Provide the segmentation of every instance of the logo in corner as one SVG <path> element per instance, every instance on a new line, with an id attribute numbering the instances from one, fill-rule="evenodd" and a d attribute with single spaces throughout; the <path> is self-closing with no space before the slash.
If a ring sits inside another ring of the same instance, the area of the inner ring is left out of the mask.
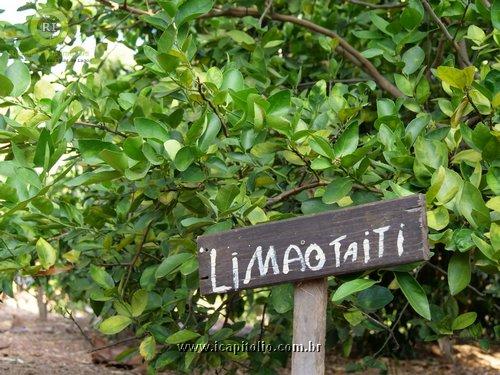
<path id="1" fill-rule="evenodd" d="M 62 42 L 67 35 L 68 31 L 68 21 L 66 16 L 61 11 L 51 8 L 45 8 L 38 11 L 38 14 L 31 19 L 29 24 L 29 28 L 32 35 L 40 44 L 47 46 L 52 46 Z"/>

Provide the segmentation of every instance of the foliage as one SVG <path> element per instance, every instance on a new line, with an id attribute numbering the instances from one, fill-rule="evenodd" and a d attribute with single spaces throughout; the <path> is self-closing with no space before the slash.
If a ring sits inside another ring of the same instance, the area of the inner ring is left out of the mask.
<path id="1" fill-rule="evenodd" d="M 59 31 L 68 35 L 53 46 L 49 36 L 28 24 L 0 23 L 0 94 L 2 98 L 0 121 L 0 268 L 3 291 L 10 295 L 15 275 L 30 276 L 56 293 L 53 298 L 88 302 L 101 321 L 97 326 L 106 335 L 126 330 L 142 339 L 136 349 L 153 369 L 234 366 L 245 361 L 257 372 L 285 365 L 286 353 L 179 353 L 177 343 L 238 342 L 237 332 L 247 323 L 252 327 L 243 339 L 252 343 L 262 337 L 269 344 L 290 343 L 293 296 L 288 285 L 218 297 L 199 296 L 195 239 L 197 235 L 416 193 L 426 193 L 433 256 L 430 262 L 329 280 L 332 294 L 328 317 L 328 344 L 341 343 L 344 354 L 380 355 L 398 342 L 400 355 L 412 355 L 414 342 L 450 337 L 479 340 L 485 349 L 498 331 L 498 269 L 500 257 L 500 150 L 498 48 L 500 40 L 500 1 L 409 1 L 400 4 L 298 0 L 269 2 L 190 0 L 135 2 L 48 0 L 47 5 L 28 3 L 25 7 L 46 15 L 56 8 L 67 21 Z M 107 59 L 111 42 L 130 48 L 137 65 L 127 66 Z M 78 69 L 82 40 L 96 38 L 95 54 Z M 50 70 L 64 59 L 64 72 L 53 75 Z M 381 366 L 372 358 L 366 358 L 359 366 Z M 210 328 L 224 317 L 224 328 L 217 331 Z M 269 325 L 261 325 L 263 310 L 269 317 Z M 61 51 L 71 49 L 70 59 Z"/>

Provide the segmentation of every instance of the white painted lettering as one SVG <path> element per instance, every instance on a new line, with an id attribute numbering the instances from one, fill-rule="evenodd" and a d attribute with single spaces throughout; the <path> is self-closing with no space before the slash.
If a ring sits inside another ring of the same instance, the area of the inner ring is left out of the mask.
<path id="1" fill-rule="evenodd" d="M 238 263 L 237 252 L 233 252 L 232 255 L 232 265 L 233 281 L 234 289 L 237 290 L 239 289 L 239 272 Z"/>
<path id="2" fill-rule="evenodd" d="M 286 250 L 284 255 L 283 262 L 283 274 L 288 274 L 289 272 L 289 264 L 298 261 L 300 261 L 301 267 L 300 265 L 300 270 L 303 272 L 305 269 L 305 263 L 304 258 L 299 247 L 295 245 L 290 245 Z M 290 260 L 290 254 L 291 250 L 293 250 L 297 253 L 297 257 L 295 258 L 291 258 Z"/>
<path id="3" fill-rule="evenodd" d="M 326 259 L 325 260 L 325 255 L 322 249 L 316 243 L 312 243 L 314 244 L 309 245 L 306 251 L 304 256 L 307 267 L 313 271 L 316 271 L 321 269 L 325 263 Z M 311 266 L 310 261 L 310 256 L 313 251 L 317 251 L 316 252 L 315 260 L 318 262 L 316 266 Z"/>
<path id="4" fill-rule="evenodd" d="M 400 225 L 400 229 L 398 233 L 397 242 L 398 257 L 402 255 L 404 250 L 403 247 L 404 238 L 403 233 L 403 229 L 405 225 L 402 222 Z"/>
<path id="5" fill-rule="evenodd" d="M 364 259 L 364 263 L 368 263 L 368 262 L 370 258 L 370 243 L 368 238 L 365 238 L 363 241 Z M 365 236 L 368 236 L 370 232 L 366 231 L 365 231 Z"/>
<path id="6" fill-rule="evenodd" d="M 339 267 L 340 265 L 340 248 L 341 246 L 340 241 L 344 240 L 344 239 L 348 236 L 344 235 L 337 238 L 328 244 L 331 246 L 334 246 L 335 259 L 335 263 L 336 267 Z"/>
<path id="7" fill-rule="evenodd" d="M 216 286 L 216 258 L 217 256 L 216 249 L 211 249 L 210 253 L 211 267 L 211 277 L 212 289 L 214 293 L 223 293 L 227 291 L 233 289 L 229 286 L 225 286 L 225 285 L 220 286 Z"/>
<path id="8" fill-rule="evenodd" d="M 389 230 L 390 226 L 385 226 L 372 230 L 376 233 L 379 234 L 378 249 L 378 256 L 379 258 L 383 256 L 384 252 L 384 233 Z"/>
<path id="9" fill-rule="evenodd" d="M 272 267 L 274 275 L 279 274 L 279 268 L 277 263 L 275 250 L 273 246 L 270 246 L 265 259 L 263 262 L 262 255 L 262 246 L 257 246 L 256 250 L 253 255 L 247 267 L 245 278 L 243 282 L 244 284 L 248 284 L 250 282 L 252 269 L 256 260 L 258 261 L 258 265 L 260 276 L 266 276 L 269 268 L 269 264 L 272 263 Z"/>
<path id="10" fill-rule="evenodd" d="M 353 257 L 352 258 L 352 262 L 355 262 L 357 259 L 358 246 L 357 242 L 353 242 L 349 245 L 348 249 L 344 255 L 343 259 L 345 263 L 349 256 Z"/>

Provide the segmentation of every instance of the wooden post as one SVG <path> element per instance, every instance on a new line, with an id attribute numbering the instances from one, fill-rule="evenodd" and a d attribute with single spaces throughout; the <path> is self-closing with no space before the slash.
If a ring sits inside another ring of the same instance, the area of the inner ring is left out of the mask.
<path id="1" fill-rule="evenodd" d="M 325 345 L 326 323 L 327 289 L 327 278 L 321 278 L 308 281 L 300 282 L 295 285 L 294 296 L 293 329 L 293 344 L 295 349 L 292 354 L 292 375 L 323 375 L 325 372 Z M 303 348 L 304 351 L 300 351 L 296 348 Z"/>

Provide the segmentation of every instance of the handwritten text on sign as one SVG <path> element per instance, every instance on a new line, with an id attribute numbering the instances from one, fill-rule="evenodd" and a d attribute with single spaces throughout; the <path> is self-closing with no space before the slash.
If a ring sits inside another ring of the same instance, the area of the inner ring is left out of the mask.
<path id="1" fill-rule="evenodd" d="M 425 208 L 425 196 L 415 195 L 398 199 L 373 203 L 307 216 L 202 236 L 198 237 L 200 283 L 201 293 L 206 294 L 219 293 L 274 284 L 315 278 L 323 276 L 351 273 L 368 269 L 393 266 L 428 259 L 427 230 Z"/>

